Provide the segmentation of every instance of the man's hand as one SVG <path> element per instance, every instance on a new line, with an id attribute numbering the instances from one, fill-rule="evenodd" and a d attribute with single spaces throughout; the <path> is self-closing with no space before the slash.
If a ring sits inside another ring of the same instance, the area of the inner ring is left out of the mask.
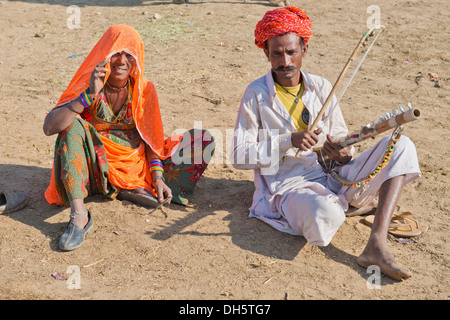
<path id="1" fill-rule="evenodd" d="M 324 151 L 327 155 L 329 159 L 336 161 L 342 164 L 344 164 L 348 162 L 352 159 L 351 151 L 351 147 L 350 146 L 346 147 L 342 147 L 337 143 L 328 135 L 327 136 L 327 141 L 324 142 L 323 149 Z"/>
<path id="2" fill-rule="evenodd" d="M 304 151 L 306 151 L 312 148 L 318 141 L 319 140 L 318 135 L 322 130 L 323 129 L 319 128 L 314 131 L 304 130 L 306 131 L 300 131 L 292 133 L 291 138 L 292 145 Z"/>

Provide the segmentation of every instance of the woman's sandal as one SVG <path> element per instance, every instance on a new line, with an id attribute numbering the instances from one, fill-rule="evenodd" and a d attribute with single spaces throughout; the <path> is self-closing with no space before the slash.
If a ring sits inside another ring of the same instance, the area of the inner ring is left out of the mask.
<path id="1" fill-rule="evenodd" d="M 156 197 L 151 194 L 143 189 L 139 189 L 131 190 L 122 189 L 118 194 L 116 198 L 119 200 L 125 200 L 145 207 L 158 208 L 161 204 Z"/>
<path id="2" fill-rule="evenodd" d="M 60 249 L 64 251 L 70 251 L 74 250 L 78 248 L 83 244 L 86 234 L 92 231 L 93 227 L 93 221 L 90 213 L 88 209 L 87 213 L 88 221 L 85 227 L 82 229 L 74 224 L 73 220 L 76 214 L 83 215 L 85 214 L 76 212 L 71 213 L 71 218 L 67 226 L 65 231 L 61 237 L 60 236 L 59 245 Z"/>
<path id="3" fill-rule="evenodd" d="M 24 192 L 19 192 L 3 191 L 5 192 L 0 192 L 0 214 L 13 212 L 22 209 L 26 204 L 27 194 Z"/>

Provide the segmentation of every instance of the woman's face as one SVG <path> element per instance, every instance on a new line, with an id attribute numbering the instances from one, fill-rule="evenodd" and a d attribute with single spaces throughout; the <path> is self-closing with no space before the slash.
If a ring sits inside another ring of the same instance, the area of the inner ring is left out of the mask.
<path id="1" fill-rule="evenodd" d="M 130 54 L 124 51 L 113 54 L 110 59 L 110 64 L 111 72 L 109 77 L 113 80 L 118 81 L 127 80 L 129 75 L 134 69 L 136 63 L 134 57 Z"/>

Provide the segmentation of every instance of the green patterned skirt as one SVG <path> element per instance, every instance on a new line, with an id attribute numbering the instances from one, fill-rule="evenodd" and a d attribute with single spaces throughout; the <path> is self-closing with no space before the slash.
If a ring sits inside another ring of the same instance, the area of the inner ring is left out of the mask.
<path id="1" fill-rule="evenodd" d="M 56 190 L 67 207 L 73 199 L 83 199 L 89 196 L 100 195 L 115 198 L 120 190 L 108 181 L 109 171 L 108 162 L 101 136 L 90 123 L 81 119 L 75 119 L 72 124 L 58 135 L 55 147 L 55 160 L 54 165 Z M 181 142 L 175 153 L 169 158 L 163 161 L 165 182 L 171 188 L 173 196 L 172 202 L 186 205 L 192 197 L 197 183 L 207 166 L 213 155 L 215 146 L 214 139 L 208 131 L 193 129 L 184 134 Z"/>

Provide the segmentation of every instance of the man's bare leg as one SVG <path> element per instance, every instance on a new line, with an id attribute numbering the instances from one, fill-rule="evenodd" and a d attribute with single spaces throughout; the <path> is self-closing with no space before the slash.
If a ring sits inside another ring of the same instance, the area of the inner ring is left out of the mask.
<path id="1" fill-rule="evenodd" d="M 388 249 L 387 240 L 387 232 L 397 203 L 404 185 L 405 176 L 401 175 L 390 179 L 384 182 L 381 187 L 379 194 L 379 200 L 375 215 L 374 221 L 368 242 L 362 254 L 357 259 L 358 265 L 365 267 L 372 265 L 377 265 L 383 273 L 396 280 L 404 280 L 410 278 L 412 275 L 410 271 L 402 268 L 396 264 L 394 257 Z"/>

